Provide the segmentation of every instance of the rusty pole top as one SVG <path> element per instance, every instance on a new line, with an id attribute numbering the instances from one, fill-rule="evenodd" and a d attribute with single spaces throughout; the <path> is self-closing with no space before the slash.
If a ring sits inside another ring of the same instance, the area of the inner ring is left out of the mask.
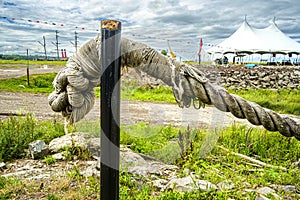
<path id="1" fill-rule="evenodd" d="M 100 27 L 101 29 L 116 30 L 121 30 L 121 22 L 116 20 L 112 20 L 108 19 L 109 20 L 102 20 L 101 23 L 101 27 Z"/>

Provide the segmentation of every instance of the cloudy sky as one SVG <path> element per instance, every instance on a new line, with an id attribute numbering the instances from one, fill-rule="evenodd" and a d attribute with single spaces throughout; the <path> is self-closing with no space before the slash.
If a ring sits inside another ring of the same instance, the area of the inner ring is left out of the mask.
<path id="1" fill-rule="evenodd" d="M 208 49 L 210 45 L 216 45 L 229 36 L 242 24 L 246 14 L 248 23 L 256 28 L 263 28 L 269 25 L 276 16 L 276 23 L 281 30 L 296 41 L 300 42 L 300 5 L 298 0 L 199 0 L 156 0 L 148 1 L 126 0 L 112 0 L 108 1 L 88 0 L 0 0 L 0 54 L 26 54 L 26 49 L 29 49 L 30 54 L 38 54 L 43 55 L 43 46 L 37 41 L 43 42 L 43 35 L 46 39 L 47 54 L 56 55 L 54 43 L 56 42 L 55 31 L 59 31 L 59 49 L 66 49 L 68 56 L 75 51 L 74 44 L 75 30 L 78 34 L 79 47 L 98 33 L 100 19 L 116 19 L 122 22 L 122 36 L 142 42 L 159 50 L 168 49 L 167 40 L 175 54 L 185 60 L 196 60 L 200 37 L 204 42 L 203 50 Z"/>

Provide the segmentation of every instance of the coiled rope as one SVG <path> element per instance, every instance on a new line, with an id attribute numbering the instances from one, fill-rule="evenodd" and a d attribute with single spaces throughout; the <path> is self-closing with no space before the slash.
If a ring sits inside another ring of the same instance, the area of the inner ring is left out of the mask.
<path id="1" fill-rule="evenodd" d="M 138 68 L 153 77 L 160 79 L 172 88 L 175 99 L 180 107 L 189 107 L 192 101 L 195 108 L 200 108 L 206 104 L 213 105 L 220 110 L 226 112 L 231 112 L 235 117 L 245 119 L 254 125 L 261 125 L 270 131 L 278 131 L 283 135 L 287 137 L 294 137 L 300 140 L 300 121 L 262 107 L 257 104 L 248 101 L 238 96 L 230 94 L 223 88 L 210 82 L 200 70 L 186 64 L 166 57 L 144 44 L 132 41 L 122 37 L 121 47 L 122 45 L 122 66 L 133 67 Z M 63 116 L 67 119 L 68 123 L 73 123 L 78 121 L 84 117 L 92 108 L 94 104 L 94 98 L 93 87 L 100 85 L 101 62 L 99 53 L 101 39 L 99 34 L 96 38 L 91 40 L 82 46 L 78 52 L 68 60 L 66 67 L 57 75 L 53 82 L 55 89 L 48 97 L 49 103 L 52 109 L 57 112 L 62 112 Z M 194 105 L 197 100 L 199 105 Z"/>

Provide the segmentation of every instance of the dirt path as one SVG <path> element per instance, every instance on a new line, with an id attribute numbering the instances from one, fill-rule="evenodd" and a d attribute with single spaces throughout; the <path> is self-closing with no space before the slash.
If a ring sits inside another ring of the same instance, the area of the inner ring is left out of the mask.
<path id="1" fill-rule="evenodd" d="M 244 120 L 237 119 L 229 113 L 224 113 L 213 107 L 208 107 L 197 110 L 192 107 L 182 109 L 174 104 L 170 104 L 134 101 L 122 100 L 121 103 L 121 124 L 134 124 L 138 122 L 144 122 L 152 124 L 166 125 L 171 124 L 175 126 L 185 126 L 189 125 L 191 127 L 211 127 L 228 126 L 235 122 L 248 123 Z M 23 113 L 27 112 L 34 113 L 39 120 L 54 119 L 62 119 L 61 115 L 52 111 L 48 103 L 47 96 L 42 94 L 23 93 L 1 92 L 0 90 L 0 114 L 0 119 L 7 117 L 5 114 L 10 113 Z M 85 118 L 85 120 L 97 120 L 100 116 L 100 100 L 98 97 L 94 107 Z"/>

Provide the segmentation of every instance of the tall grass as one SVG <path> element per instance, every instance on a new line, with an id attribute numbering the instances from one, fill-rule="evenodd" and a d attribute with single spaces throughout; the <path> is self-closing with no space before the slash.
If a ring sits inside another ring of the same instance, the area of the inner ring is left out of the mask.
<path id="1" fill-rule="evenodd" d="M 8 161 L 14 159 L 22 158 L 26 156 L 24 150 L 28 148 L 29 143 L 35 140 L 41 139 L 45 141 L 46 143 L 50 142 L 54 138 L 60 136 L 64 134 L 64 130 L 63 125 L 55 121 L 42 122 L 38 122 L 32 114 L 28 114 L 24 117 L 11 117 L 7 120 L 3 121 L 0 121 L 0 161 Z"/>
<path id="2" fill-rule="evenodd" d="M 260 128 L 250 128 L 246 126 L 240 126 L 234 125 L 223 130 L 220 136 L 219 141 L 220 144 L 225 146 L 232 150 L 249 156 L 253 156 L 257 157 L 262 160 L 276 165 L 279 164 L 283 164 L 284 161 L 287 166 L 292 161 L 297 161 L 300 157 L 300 142 L 294 138 L 291 138 L 283 136 L 277 132 L 270 132 Z"/>
<path id="3" fill-rule="evenodd" d="M 151 102 L 157 102 L 172 103 L 176 103 L 175 99 L 172 92 L 171 88 L 169 87 L 160 86 L 156 87 L 151 87 L 148 85 L 144 86 L 142 86 L 136 87 L 126 88 L 122 90 L 122 98 L 131 100 L 135 100 Z"/>
<path id="4" fill-rule="evenodd" d="M 263 107 L 268 108 L 281 113 L 300 115 L 300 89 L 296 90 L 282 89 L 277 90 L 259 89 L 244 89 L 242 90 L 229 90 L 230 93 L 233 93 L 238 95 L 248 100 L 256 103 L 262 106 Z"/>

